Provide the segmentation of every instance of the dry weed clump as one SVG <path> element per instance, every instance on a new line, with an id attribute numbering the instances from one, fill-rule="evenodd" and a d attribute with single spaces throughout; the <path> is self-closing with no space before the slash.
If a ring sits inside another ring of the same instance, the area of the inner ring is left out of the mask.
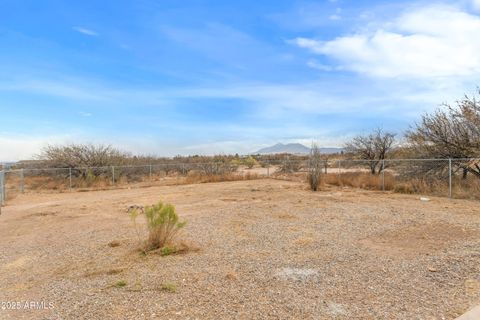
<path id="1" fill-rule="evenodd" d="M 190 171 L 185 180 L 185 184 L 207 183 L 216 182 L 233 181 L 250 180 L 258 179 L 259 178 L 258 174 L 248 172 L 244 174 L 227 173 L 217 174 L 206 174 L 202 172 L 194 171 Z"/>
<path id="2" fill-rule="evenodd" d="M 448 177 L 442 178 L 415 178 L 411 177 L 405 178 L 397 177 L 387 171 L 384 176 L 380 175 L 375 175 L 365 172 L 347 172 L 339 174 L 329 174 L 325 175 L 325 183 L 334 186 L 358 188 L 370 190 L 383 190 L 406 194 L 427 194 L 443 196 L 448 195 L 449 190 Z M 452 196 L 455 198 L 480 199 L 480 179 L 463 179 L 460 177 L 455 177 L 452 181 Z M 384 187 L 381 186 L 383 181 Z"/>
<path id="3" fill-rule="evenodd" d="M 345 186 L 356 188 L 368 189 L 369 190 L 382 190 L 382 179 L 385 184 L 385 190 L 393 190 L 395 183 L 395 179 L 393 175 L 389 173 L 385 173 L 384 177 L 378 175 L 374 175 L 366 172 L 345 172 L 347 173 L 335 174 L 327 174 L 324 181 L 328 184 L 342 187 Z"/>
<path id="4" fill-rule="evenodd" d="M 323 164 L 319 147 L 314 143 L 311 149 L 309 159 L 309 168 L 307 178 L 309 184 L 312 191 L 317 191 L 322 183 L 322 174 Z"/>
<path id="5" fill-rule="evenodd" d="M 457 198 L 476 199 L 480 199 L 480 179 L 472 177 L 471 179 L 463 179 L 459 178 L 452 181 L 452 193 L 453 197 Z"/>
<path id="6" fill-rule="evenodd" d="M 145 207 L 143 210 L 136 207 L 128 211 L 134 223 L 137 234 L 140 241 L 140 236 L 139 227 L 136 220 L 141 213 L 145 216 L 148 230 L 148 236 L 144 246 L 144 252 L 160 249 L 160 255 L 167 255 L 175 253 L 179 250 L 175 242 L 175 238 L 180 230 L 186 225 L 186 222 L 181 222 L 174 206 L 170 204 L 164 204 L 161 201 L 154 205 Z"/>

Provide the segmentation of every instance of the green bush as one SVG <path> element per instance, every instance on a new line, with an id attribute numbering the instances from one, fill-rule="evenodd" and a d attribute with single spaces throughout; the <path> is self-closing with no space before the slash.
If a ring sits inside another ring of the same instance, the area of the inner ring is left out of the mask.
<path id="1" fill-rule="evenodd" d="M 137 217 L 142 213 L 145 215 L 148 229 L 148 237 L 145 246 L 146 251 L 162 249 L 161 254 L 163 255 L 167 255 L 175 252 L 175 246 L 173 245 L 173 241 L 178 232 L 186 225 L 186 222 L 180 222 L 174 206 L 170 204 L 163 204 L 161 201 L 154 205 L 145 207 L 144 211 L 135 209 L 130 212 L 130 216 L 137 227 L 136 221 Z"/>
<path id="2" fill-rule="evenodd" d="M 166 245 L 160 249 L 160 252 L 161 256 L 165 256 L 173 254 L 177 252 L 177 249 L 178 248 Z"/>
<path id="3" fill-rule="evenodd" d="M 172 283 L 165 283 L 161 285 L 161 290 L 164 291 L 172 293 L 175 293 L 177 291 L 177 287 L 176 284 Z"/>
<path id="4" fill-rule="evenodd" d="M 252 169 L 254 166 L 258 164 L 257 160 L 251 156 L 248 157 L 243 160 L 244 165 L 247 166 L 248 169 Z"/>

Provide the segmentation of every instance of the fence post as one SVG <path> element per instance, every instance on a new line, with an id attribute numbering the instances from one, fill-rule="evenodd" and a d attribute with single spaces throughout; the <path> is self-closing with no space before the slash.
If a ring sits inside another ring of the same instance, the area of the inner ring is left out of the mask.
<path id="1" fill-rule="evenodd" d="M 449 163 L 449 198 L 452 198 L 452 159 L 450 158 L 448 159 Z"/>
<path id="2" fill-rule="evenodd" d="M 270 167 L 270 163 L 267 159 L 266 161 L 267 165 L 267 178 L 271 177 L 270 176 L 269 171 Z"/>
<path id="3" fill-rule="evenodd" d="M 382 163 L 382 191 L 385 191 L 385 161 L 383 158 Z"/>
<path id="4" fill-rule="evenodd" d="M 7 171 L 4 170 L 3 173 L 3 180 L 2 184 L 3 196 L 3 203 L 5 204 L 7 200 L 7 181 L 6 183 L 7 177 Z"/>
<path id="5" fill-rule="evenodd" d="M 22 195 L 24 192 L 24 184 L 25 186 L 24 179 L 24 170 L 22 167 L 20 174 L 21 175 L 20 188 Z"/>
<path id="6" fill-rule="evenodd" d="M 0 172 L 0 206 L 4 205 L 5 203 L 5 174 L 3 170 L 1 171 Z"/>
<path id="7" fill-rule="evenodd" d="M 72 190 L 72 169 L 70 166 L 69 171 L 69 187 L 71 193 Z"/>
<path id="8" fill-rule="evenodd" d="M 149 180 L 152 181 L 152 166 L 150 163 L 149 168 Z"/>
<path id="9" fill-rule="evenodd" d="M 112 171 L 112 184 L 114 187 L 115 183 L 115 167 L 113 166 L 111 167 Z"/>

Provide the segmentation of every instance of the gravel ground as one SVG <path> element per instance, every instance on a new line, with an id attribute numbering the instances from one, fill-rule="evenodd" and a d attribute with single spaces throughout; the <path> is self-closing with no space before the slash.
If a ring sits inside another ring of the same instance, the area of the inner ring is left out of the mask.
<path id="1" fill-rule="evenodd" d="M 480 302 L 480 202 L 434 198 L 425 202 L 414 196 L 331 188 L 315 193 L 305 190 L 305 184 L 274 180 L 248 181 L 57 194 L 26 194 L 11 201 L 0 217 L 0 283 L 1 319 L 315 319 L 452 319 Z M 160 199 L 175 204 L 180 215 L 189 221 L 181 237 L 196 251 L 163 257 L 157 254 L 142 255 L 138 251 L 138 239 L 125 209 L 130 205 L 152 204 Z M 25 307 L 25 301 L 43 302 L 43 305 Z M 19 302 L 20 310 L 12 310 L 11 300 Z M 114 285 L 120 281 L 127 283 L 122 288 Z M 165 285 L 176 288 L 176 292 L 166 290 Z M 108 246 L 113 241 L 118 241 L 118 246 Z"/>

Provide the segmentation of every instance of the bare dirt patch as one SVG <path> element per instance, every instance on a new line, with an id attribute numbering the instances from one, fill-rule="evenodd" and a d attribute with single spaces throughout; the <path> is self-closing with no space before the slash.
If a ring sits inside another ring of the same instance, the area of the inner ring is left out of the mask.
<path id="1" fill-rule="evenodd" d="M 370 237 L 359 241 L 377 252 L 398 257 L 399 254 L 408 256 L 427 255 L 437 252 L 454 245 L 459 244 L 478 234 L 475 230 L 457 225 L 444 222 L 431 222 L 433 223 L 416 224 L 405 226 L 386 231 L 377 236 Z"/>
<path id="2" fill-rule="evenodd" d="M 3 208 L 0 218 L 0 301 L 46 301 L 55 304 L 53 310 L 0 310 L 0 319 L 187 319 L 452 319 L 480 302 L 480 207 L 478 202 L 432 198 L 427 202 L 420 201 L 418 197 L 329 187 L 318 193 L 308 191 L 305 184 L 272 179 L 89 192 L 20 195 Z M 188 243 L 189 251 L 179 255 L 142 254 L 139 250 L 139 241 L 126 210 L 130 205 L 151 205 L 160 200 L 175 204 L 179 215 L 189 221 L 180 238 Z"/>

